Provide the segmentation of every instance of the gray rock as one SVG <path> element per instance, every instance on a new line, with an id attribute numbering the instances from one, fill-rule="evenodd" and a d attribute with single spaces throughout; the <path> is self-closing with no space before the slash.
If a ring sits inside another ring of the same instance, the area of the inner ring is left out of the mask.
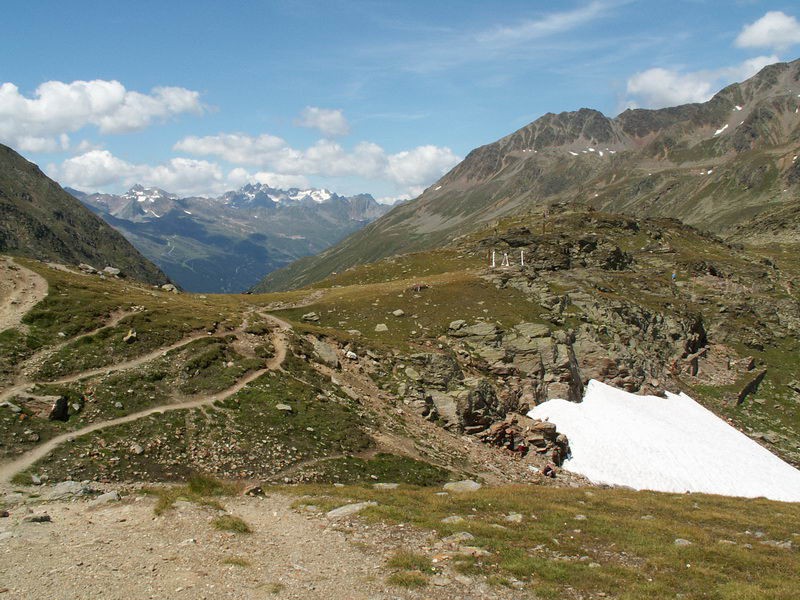
<path id="1" fill-rule="evenodd" d="M 307 322 L 318 322 L 320 319 L 319 315 L 315 312 L 312 311 L 303 315 L 302 314 L 301 320 Z"/>
<path id="2" fill-rule="evenodd" d="M 677 546 L 688 546 L 692 545 L 692 542 L 688 540 L 681 538 L 676 538 L 674 541 L 674 545 Z"/>
<path id="3" fill-rule="evenodd" d="M 92 491 L 88 485 L 80 482 L 68 480 L 58 483 L 50 490 L 42 494 L 47 500 L 54 500 L 66 498 L 72 496 L 78 496 L 90 494 Z"/>
<path id="4" fill-rule="evenodd" d="M 455 320 L 450 323 L 448 329 L 450 331 L 457 331 L 466 326 L 466 321 L 462 320 Z"/>
<path id="5" fill-rule="evenodd" d="M 514 330 L 520 335 L 530 338 L 542 338 L 550 336 L 550 329 L 547 325 L 534 323 L 529 323 L 525 322 L 514 326 Z"/>
<path id="6" fill-rule="evenodd" d="M 449 492 L 473 492 L 479 490 L 482 486 L 481 484 L 472 480 L 462 480 L 462 481 L 446 483 L 443 487 L 443 489 Z"/>
<path id="7" fill-rule="evenodd" d="M 357 360 L 358 358 L 357 354 L 355 352 L 351 351 L 347 351 L 345 355 L 347 359 L 352 360 Z"/>
<path id="8" fill-rule="evenodd" d="M 442 523 L 451 524 L 456 524 L 465 521 L 464 517 L 457 515 L 454 515 L 443 518 L 441 521 Z"/>
<path id="9" fill-rule="evenodd" d="M 400 484 L 396 483 L 374 483 L 372 488 L 383 490 L 393 490 L 398 488 Z"/>
<path id="10" fill-rule="evenodd" d="M 161 286 L 161 290 L 178 294 L 179 292 L 178 288 L 174 285 L 170 283 Z"/>
<path id="11" fill-rule="evenodd" d="M 452 544 L 457 545 L 470 540 L 474 539 L 474 536 L 468 532 L 462 532 L 457 532 L 449 536 L 442 538 L 442 542 L 448 544 Z"/>
<path id="12" fill-rule="evenodd" d="M 363 502 L 345 505 L 332 510 L 325 514 L 328 519 L 335 520 L 351 516 L 356 514 L 371 506 L 377 506 L 376 502 L 368 501 L 370 502 Z"/>
<path id="13" fill-rule="evenodd" d="M 141 445 L 137 444 L 133 444 L 130 448 L 131 453 L 136 455 L 140 455 L 144 453 L 144 449 Z"/>
<path id="14" fill-rule="evenodd" d="M 315 356 L 324 364 L 335 369 L 339 367 L 339 359 L 335 348 L 326 342 L 315 338 L 311 338 L 311 342 L 313 346 Z"/>
<path id="15" fill-rule="evenodd" d="M 399 309 L 392 311 L 392 315 L 396 317 L 401 317 L 405 315 L 405 314 L 404 310 L 400 309 Z"/>
<path id="16" fill-rule="evenodd" d="M 90 503 L 93 505 L 99 505 L 106 504 L 112 502 L 118 501 L 121 499 L 120 494 L 116 491 L 112 491 L 102 494 L 96 498 Z"/>
<path id="17" fill-rule="evenodd" d="M 286 404 L 280 403 L 275 406 L 276 410 L 282 411 L 284 412 L 291 413 L 293 410 L 291 406 Z"/>
<path id="18" fill-rule="evenodd" d="M 386 332 L 388 331 L 388 327 L 385 323 L 381 323 L 376 325 L 374 331 L 377 332 Z"/>
<path id="19" fill-rule="evenodd" d="M 505 521 L 513 523 L 521 523 L 523 520 L 523 515 L 519 513 L 512 512 L 505 516 L 504 519 Z"/>
<path id="20" fill-rule="evenodd" d="M 113 276 L 117 276 L 121 273 L 120 269 L 110 266 L 108 266 L 103 269 L 103 273 L 107 275 Z"/>

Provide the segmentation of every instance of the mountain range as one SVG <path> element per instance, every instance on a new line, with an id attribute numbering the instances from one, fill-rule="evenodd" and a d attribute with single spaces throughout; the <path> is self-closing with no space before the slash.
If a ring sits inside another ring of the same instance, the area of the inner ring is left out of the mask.
<path id="1" fill-rule="evenodd" d="M 216 198 L 196 197 L 183 198 L 160 189 L 136 185 L 123 195 L 95 193 L 91 194 L 69 189 L 72 194 L 122 234 L 184 289 L 195 292 L 237 292 L 249 288 L 268 272 L 284 266 L 301 257 L 318 253 L 388 211 L 389 207 L 378 203 L 368 194 L 345 197 L 324 189 L 276 189 L 263 184 L 249 184 L 235 191 L 230 191 Z"/>
<path id="2" fill-rule="evenodd" d="M 400 253 L 438 247 L 461 235 L 490 225 L 502 216 L 519 215 L 557 203 L 574 202 L 602 210 L 654 217 L 673 217 L 700 228 L 744 240 L 756 236 L 762 241 L 798 235 L 792 216 L 800 205 L 800 60 L 770 65 L 748 80 L 727 86 L 706 102 L 654 110 L 629 109 L 612 119 L 591 108 L 557 114 L 549 113 L 506 137 L 471 151 L 465 159 L 413 201 L 403 205 L 318 256 L 300 260 L 288 268 L 271 273 L 254 290 L 267 291 L 301 287 L 358 264 Z M 779 213 L 786 216 L 766 230 L 754 224 Z"/>

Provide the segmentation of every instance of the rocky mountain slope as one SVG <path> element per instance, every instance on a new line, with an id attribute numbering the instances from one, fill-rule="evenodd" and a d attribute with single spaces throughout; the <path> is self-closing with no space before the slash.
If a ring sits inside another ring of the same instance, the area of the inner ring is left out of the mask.
<path id="1" fill-rule="evenodd" d="M 10 148 L 0 145 L 0 252 L 76 265 L 86 263 L 98 269 L 109 266 L 119 269 L 123 275 L 155 284 L 164 284 L 168 280 L 160 270 L 137 251 L 125 238 L 83 206 L 55 182 L 45 176 L 41 171 Z"/>
<path id="2" fill-rule="evenodd" d="M 147 188 L 137 185 L 123 195 L 87 194 L 74 190 L 70 191 L 121 233 L 185 289 L 198 292 L 237 292 L 249 288 L 267 273 L 284 266 L 301 257 L 318 253 L 388 211 L 389 207 L 379 204 L 368 194 L 346 197 L 324 190 L 277 189 L 261 184 L 249 184 L 236 191 L 228 192 L 218 198 L 191 197 L 183 198 L 156 188 Z"/>
<path id="3" fill-rule="evenodd" d="M 215 560 L 236 560 L 225 567 L 232 597 L 249 597 L 236 570 L 251 566 L 279 581 L 277 596 L 332 593 L 316 580 L 351 563 L 312 549 L 339 526 L 371 556 L 385 556 L 388 573 L 374 562 L 367 589 L 393 597 L 419 597 L 419 592 L 394 592 L 393 586 L 430 586 L 429 597 L 613 597 L 698 598 L 720 584 L 738 598 L 742 590 L 788 600 L 797 594 L 797 505 L 695 494 L 663 494 L 597 487 L 557 466 L 571 446 L 556 423 L 526 417 L 529 408 L 555 397 L 579 398 L 591 378 L 634 392 L 684 391 L 739 430 L 794 465 L 800 464 L 800 369 L 798 365 L 800 263 L 792 246 L 744 247 L 671 219 L 621 216 L 572 204 L 501 220 L 436 250 L 397 256 L 341 272 L 305 289 L 284 293 L 214 296 L 183 294 L 21 259 L 2 265 L 0 292 L 0 331 L 0 511 L 0 538 L 14 579 L 7 588 L 49 591 L 58 555 L 33 552 L 48 528 L 69 547 L 85 514 L 92 531 L 109 543 L 83 547 L 71 585 L 95 585 L 99 571 L 118 560 L 125 594 L 183 588 L 185 597 L 207 597 Z M 156 562 L 177 560 L 195 575 L 175 579 L 173 570 L 124 559 L 123 547 L 140 548 Z M 308 552 L 287 558 L 284 534 Z M 261 560 L 276 542 L 282 547 L 269 566 Z M 686 476 L 703 477 L 704 456 L 697 456 L 697 468 Z M 291 562 L 291 578 L 274 568 Z M 363 528 L 356 525 L 360 513 L 370 518 Z"/>
<path id="4" fill-rule="evenodd" d="M 760 214 L 764 219 L 800 195 L 800 60 L 768 66 L 749 80 L 726 87 L 707 102 L 657 110 L 629 109 L 612 119 L 593 109 L 547 115 L 498 141 L 476 149 L 413 202 L 407 203 L 315 258 L 304 259 L 267 277 L 256 289 L 263 291 L 294 288 L 316 281 L 338 270 L 394 254 L 437 247 L 460 235 L 488 225 L 504 215 L 523 214 L 534 208 L 565 201 L 576 202 L 604 210 L 646 216 L 673 217 L 701 228 L 725 235 Z M 786 215 L 780 227 L 792 232 L 791 215 Z M 748 236 L 740 227 L 739 236 Z"/>

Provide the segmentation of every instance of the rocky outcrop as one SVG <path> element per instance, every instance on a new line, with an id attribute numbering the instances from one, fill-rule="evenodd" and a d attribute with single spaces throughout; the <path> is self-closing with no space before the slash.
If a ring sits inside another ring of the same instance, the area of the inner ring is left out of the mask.
<path id="1" fill-rule="evenodd" d="M 482 442 L 497 446 L 518 454 L 524 456 L 532 452 L 545 457 L 560 466 L 569 453 L 569 445 L 567 437 L 557 431 L 556 425 L 547 421 L 535 420 L 519 414 L 509 414 L 502 421 L 498 421 L 477 436 Z"/>

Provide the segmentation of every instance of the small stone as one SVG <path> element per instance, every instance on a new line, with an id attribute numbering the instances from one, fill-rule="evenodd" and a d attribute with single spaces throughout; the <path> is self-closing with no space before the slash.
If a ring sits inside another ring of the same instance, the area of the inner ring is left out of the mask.
<path id="1" fill-rule="evenodd" d="M 446 483 L 443 487 L 443 489 L 449 492 L 473 492 L 479 490 L 482 486 L 478 483 L 473 480 L 462 480 L 462 481 Z"/>
<path id="2" fill-rule="evenodd" d="M 368 501 L 370 502 L 363 502 L 345 505 L 332 510 L 325 514 L 328 519 L 334 520 L 354 515 L 371 506 L 377 506 L 376 502 Z"/>
<path id="3" fill-rule="evenodd" d="M 577 520 L 587 520 L 587 518 L 586 516 L 582 514 L 577 514 L 579 515 L 575 515 L 574 519 Z"/>
<path id="4" fill-rule="evenodd" d="M 302 314 L 301 320 L 305 321 L 306 322 L 318 322 L 320 319 L 319 315 L 315 312 L 310 312 L 303 315 Z"/>
<path id="5" fill-rule="evenodd" d="M 474 539 L 474 536 L 468 532 L 461 531 L 463 532 L 458 532 L 446 537 L 442 538 L 442 542 L 449 544 L 460 544 L 467 541 Z"/>
<path id="6" fill-rule="evenodd" d="M 381 323 L 376 325 L 374 331 L 377 332 L 386 332 L 388 331 L 388 327 L 385 323 Z"/>
<path id="7" fill-rule="evenodd" d="M 114 407 L 117 409 L 121 409 L 123 408 L 123 404 L 121 402 L 117 401 L 116 403 L 115 401 Z"/>
<path id="8" fill-rule="evenodd" d="M 521 523 L 523 519 L 523 515 L 522 514 L 511 512 L 513 513 L 510 513 L 504 517 L 505 521 L 513 523 Z"/>
<path id="9" fill-rule="evenodd" d="M 396 317 L 401 317 L 405 315 L 405 314 L 404 310 L 400 309 L 399 309 L 392 311 L 392 315 Z"/>
<path id="10" fill-rule="evenodd" d="M 117 501 L 121 500 L 120 494 L 116 491 L 112 491 L 100 495 L 91 502 L 92 505 L 99 505 Z"/>
<path id="11" fill-rule="evenodd" d="M 289 413 L 293 411 L 292 407 L 289 405 L 281 403 L 280 403 L 275 406 L 277 410 Z"/>
<path id="12" fill-rule="evenodd" d="M 47 523 L 52 522 L 51 517 L 47 514 L 42 514 L 40 515 L 30 515 L 23 518 L 22 521 L 28 523 Z"/>
<path id="13" fill-rule="evenodd" d="M 461 516 L 457 515 L 453 515 L 444 518 L 440 521 L 443 523 L 450 524 L 455 524 L 463 522 L 465 519 Z"/>
<path id="14" fill-rule="evenodd" d="M 674 541 L 674 545 L 679 546 L 687 546 L 692 545 L 692 542 L 688 540 L 681 538 L 676 538 Z"/>
<path id="15" fill-rule="evenodd" d="M 351 351 L 347 351 L 345 355 L 347 359 L 352 360 L 357 360 L 358 358 L 357 354 L 355 352 Z"/>
<path id="16" fill-rule="evenodd" d="M 372 487 L 376 489 L 387 490 L 393 490 L 398 488 L 400 484 L 396 483 L 374 483 Z"/>
<path id="17" fill-rule="evenodd" d="M 144 449 L 141 445 L 137 444 L 133 444 L 130 448 L 131 453 L 132 453 L 136 455 L 140 455 L 144 453 Z"/>
<path id="18" fill-rule="evenodd" d="M 435 586 L 442 587 L 450 585 L 452 583 L 449 578 L 442 576 L 438 575 L 431 578 L 431 583 Z"/>

